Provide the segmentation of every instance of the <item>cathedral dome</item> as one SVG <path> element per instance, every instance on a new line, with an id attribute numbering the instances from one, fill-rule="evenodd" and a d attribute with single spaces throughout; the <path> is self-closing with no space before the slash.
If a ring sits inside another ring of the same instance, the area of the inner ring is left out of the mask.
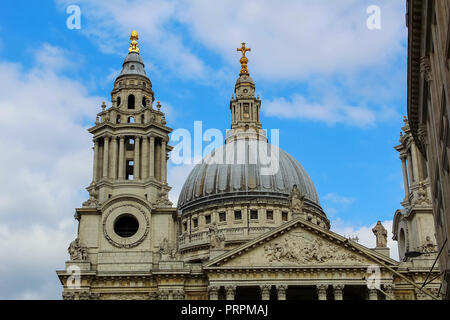
<path id="1" fill-rule="evenodd" d="M 257 199 L 268 198 L 288 199 L 295 184 L 305 197 L 305 202 L 321 210 L 319 199 L 314 185 L 311 179 L 299 162 L 286 152 L 279 148 L 272 146 L 278 153 L 278 165 L 274 166 L 275 170 L 270 174 L 265 173 L 270 165 L 263 165 L 257 156 L 258 150 L 256 144 L 245 142 L 245 160 L 242 153 L 236 152 L 239 143 L 232 141 L 203 159 L 202 163 L 196 165 L 185 182 L 180 194 L 177 208 L 183 210 L 198 205 L 202 205 L 231 198 L 247 198 L 252 201 Z M 227 154 L 234 154 L 234 161 L 229 161 Z M 213 157 L 217 159 L 223 159 L 223 161 L 212 161 Z M 236 159 L 238 157 L 243 159 L 240 161 Z M 266 144 L 267 148 L 271 146 Z"/>

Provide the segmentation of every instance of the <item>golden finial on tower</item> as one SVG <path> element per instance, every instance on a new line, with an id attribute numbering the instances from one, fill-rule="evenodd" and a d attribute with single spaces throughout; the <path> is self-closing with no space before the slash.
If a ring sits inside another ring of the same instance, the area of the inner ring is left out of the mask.
<path id="1" fill-rule="evenodd" d="M 247 51 L 251 51 L 251 48 L 246 48 L 245 43 L 244 41 L 241 48 L 237 48 L 237 52 L 238 51 L 242 52 L 242 56 L 240 60 L 241 66 L 240 74 L 248 74 L 248 71 L 247 66 L 248 60 L 245 55 Z"/>
<path id="2" fill-rule="evenodd" d="M 139 50 L 137 40 L 139 39 L 138 36 L 138 32 L 135 30 L 134 29 L 131 33 L 130 38 L 131 42 L 129 50 L 129 53 L 134 52 L 139 53 Z"/>

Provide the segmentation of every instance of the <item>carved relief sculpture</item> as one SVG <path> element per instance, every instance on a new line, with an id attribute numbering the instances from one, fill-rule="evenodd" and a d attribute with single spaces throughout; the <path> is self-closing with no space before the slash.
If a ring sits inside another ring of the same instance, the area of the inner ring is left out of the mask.
<path id="1" fill-rule="evenodd" d="M 81 245 L 79 238 L 77 238 L 69 244 L 68 252 L 70 256 L 70 260 L 73 261 L 86 261 L 87 259 L 87 249 L 86 247 Z"/>
<path id="2" fill-rule="evenodd" d="M 176 258 L 176 247 L 172 244 L 170 244 L 167 238 L 165 238 L 161 241 L 160 245 L 160 249 L 159 249 L 161 260 L 166 261 L 171 260 L 175 260 Z"/>
<path id="3" fill-rule="evenodd" d="M 95 183 L 94 183 L 90 186 L 93 187 L 89 192 L 89 199 L 82 204 L 84 208 L 85 207 L 96 207 L 99 205 L 99 201 L 97 200 L 98 196 L 98 192 L 99 191 L 95 190 Z"/>
<path id="4" fill-rule="evenodd" d="M 427 205 L 431 204 L 430 200 L 428 196 L 427 189 L 424 183 L 422 182 L 420 182 L 419 188 L 417 191 L 417 197 L 414 203 L 416 204 L 423 205 Z"/>
<path id="5" fill-rule="evenodd" d="M 425 243 L 421 246 L 420 251 L 426 254 L 433 253 L 436 251 L 436 246 L 431 240 L 430 236 L 427 236 L 426 239 Z"/>
<path id="6" fill-rule="evenodd" d="M 307 235 L 300 235 L 296 236 L 292 235 L 288 235 L 282 240 L 272 242 L 264 246 L 264 253 L 270 262 L 274 262 L 304 264 L 317 264 L 351 262 L 364 262 L 362 259 L 353 253 L 340 250 L 336 250 L 335 246 L 325 243 L 325 241 L 319 238 L 312 238 Z M 302 246 L 296 246 L 295 243 L 302 243 Z"/>

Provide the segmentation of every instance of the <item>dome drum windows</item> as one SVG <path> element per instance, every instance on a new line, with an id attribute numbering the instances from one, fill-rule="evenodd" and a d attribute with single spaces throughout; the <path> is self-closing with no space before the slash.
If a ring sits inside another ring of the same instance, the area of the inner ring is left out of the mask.
<path id="1" fill-rule="evenodd" d="M 258 220 L 258 210 L 250 210 L 250 219 L 253 220 Z"/>
<path id="2" fill-rule="evenodd" d="M 227 218 L 226 216 L 226 212 L 219 212 L 219 222 L 226 222 Z"/>
<path id="3" fill-rule="evenodd" d="M 192 220 L 192 227 L 195 228 L 193 229 L 198 228 L 198 217 L 194 217 Z"/>
<path id="4" fill-rule="evenodd" d="M 275 220 L 274 219 L 273 210 L 267 210 L 266 213 L 266 220 L 271 221 Z"/>

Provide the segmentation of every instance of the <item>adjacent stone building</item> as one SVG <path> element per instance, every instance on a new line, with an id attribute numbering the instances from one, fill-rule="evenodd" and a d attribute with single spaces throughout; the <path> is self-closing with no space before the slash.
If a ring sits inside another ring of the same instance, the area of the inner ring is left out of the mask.
<path id="1" fill-rule="evenodd" d="M 111 93 L 112 106 L 107 109 L 104 103 L 94 126 L 88 130 L 94 137 L 93 180 L 87 189 L 90 197 L 75 213 L 79 224 L 78 237 L 69 246 L 70 260 L 66 262 L 66 270 L 57 271 L 63 290 L 63 299 L 280 299 L 309 299 L 332 300 L 363 299 L 438 299 L 439 271 L 431 268 L 436 255 L 433 223 L 431 217 L 429 182 L 413 179 L 405 181 L 406 197 L 395 217 L 394 234 L 399 241 L 402 261 L 391 260 L 387 246 L 387 231 L 379 221 L 373 230 L 377 243 L 376 248 L 369 248 L 331 231 L 330 222 L 322 208 L 313 182 L 301 164 L 285 151 L 269 144 L 261 123 L 262 102 L 255 94 L 255 83 L 248 71 L 245 43 L 238 50 L 242 52 L 241 68 L 230 103 L 231 125 L 224 146 L 215 150 L 194 168 L 184 183 L 176 208 L 168 201 L 167 162 L 171 148 L 168 144 L 171 129 L 167 127 L 161 105 L 155 104 L 152 84 L 146 73 L 137 42 L 137 32 L 132 31 L 130 50 Z M 414 150 L 410 130 L 406 125 L 398 150 L 404 163 L 404 172 L 416 167 L 420 158 Z M 418 253 L 413 257 L 406 255 L 412 248 Z"/>
<path id="2" fill-rule="evenodd" d="M 449 115 L 450 87 L 450 2 L 437 0 L 409 0 L 407 4 L 408 48 L 408 105 L 409 129 L 413 138 L 413 149 L 419 160 L 419 170 L 412 170 L 412 179 L 430 186 L 438 251 L 442 251 L 439 257 L 439 265 L 442 272 L 442 291 L 446 298 L 450 300 L 450 247 L 447 240 L 450 233 L 450 168 L 449 164 L 450 148 Z"/>

